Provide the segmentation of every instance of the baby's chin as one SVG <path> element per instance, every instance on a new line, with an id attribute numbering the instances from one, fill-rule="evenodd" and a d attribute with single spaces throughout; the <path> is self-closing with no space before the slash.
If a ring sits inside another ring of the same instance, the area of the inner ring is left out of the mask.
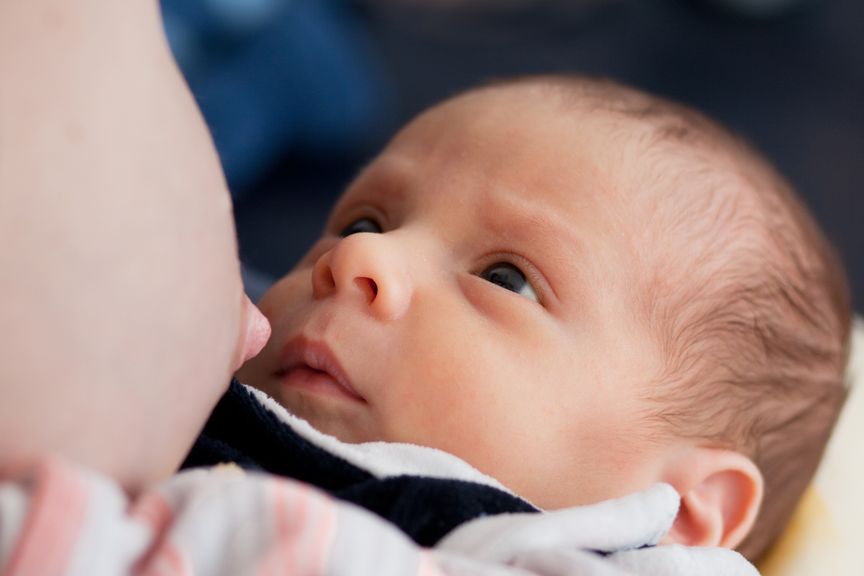
<path id="1" fill-rule="evenodd" d="M 353 444 L 386 440 L 377 430 L 368 413 L 364 413 L 353 406 L 346 406 L 335 403 L 322 402 L 320 398 L 310 397 L 301 392 L 284 393 L 275 399 L 292 414 L 306 421 L 318 431 L 334 437 L 343 442 Z"/>

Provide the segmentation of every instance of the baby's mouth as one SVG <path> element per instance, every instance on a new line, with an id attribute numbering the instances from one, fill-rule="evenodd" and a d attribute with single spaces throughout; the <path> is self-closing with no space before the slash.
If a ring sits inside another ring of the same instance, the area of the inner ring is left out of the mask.
<path id="1" fill-rule="evenodd" d="M 315 393 L 346 398 L 356 402 L 367 403 L 366 399 L 356 391 L 337 359 L 325 343 L 312 341 L 301 337 L 291 341 L 282 349 L 281 366 L 274 374 L 283 387 L 308 391 Z"/>

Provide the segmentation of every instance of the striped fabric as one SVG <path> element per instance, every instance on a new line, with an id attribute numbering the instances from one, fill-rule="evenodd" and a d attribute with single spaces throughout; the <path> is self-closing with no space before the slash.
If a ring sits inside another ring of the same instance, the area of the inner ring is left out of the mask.
<path id="1" fill-rule="evenodd" d="M 0 573 L 10 576 L 132 574 L 145 576 L 232 575 L 252 574 L 261 576 L 338 574 L 439 574 L 435 561 L 385 521 L 357 507 L 335 501 L 318 490 L 295 481 L 245 473 L 230 468 L 187 471 L 131 502 L 117 485 L 103 477 L 58 459 L 45 460 L 14 482 L 4 482 L 0 494 L 0 568 Z M 356 559 L 348 563 L 332 561 L 336 556 Z M 27 510 L 23 519 L 13 510 Z"/>
<path id="2" fill-rule="evenodd" d="M 24 474 L 0 480 L 0 574 L 11 576 L 91 576 L 114 575 L 167 576 L 319 575 L 350 576 L 622 576 L 629 574 L 759 576 L 755 569 L 738 554 L 724 549 L 653 546 L 670 527 L 678 507 L 678 496 L 669 485 L 660 484 L 644 492 L 598 504 L 552 512 L 490 515 L 464 523 L 432 549 L 421 548 L 392 524 L 364 509 L 336 499 L 307 484 L 274 476 L 247 473 L 230 466 L 185 471 L 131 501 L 114 481 L 58 459 L 46 459 Z"/>

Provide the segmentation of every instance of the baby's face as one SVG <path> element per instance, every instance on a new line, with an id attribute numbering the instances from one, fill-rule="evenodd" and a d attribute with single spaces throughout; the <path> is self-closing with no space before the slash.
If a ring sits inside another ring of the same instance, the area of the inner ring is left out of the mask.
<path id="1" fill-rule="evenodd" d="M 541 506 L 552 508 L 594 501 L 639 489 L 656 480 L 658 447 L 643 430 L 645 402 L 642 390 L 659 366 L 656 351 L 636 320 L 635 280 L 639 267 L 634 255 L 642 225 L 639 211 L 617 187 L 620 173 L 635 169 L 606 135 L 609 127 L 604 119 L 546 109 L 537 99 L 495 91 L 466 96 L 430 111 L 409 125 L 348 189 L 331 214 L 323 236 L 292 272 L 278 282 L 259 304 L 273 327 L 273 336 L 263 352 L 240 372 L 241 380 L 258 387 L 321 430 L 349 442 L 384 440 L 432 446 L 453 453 Z"/>

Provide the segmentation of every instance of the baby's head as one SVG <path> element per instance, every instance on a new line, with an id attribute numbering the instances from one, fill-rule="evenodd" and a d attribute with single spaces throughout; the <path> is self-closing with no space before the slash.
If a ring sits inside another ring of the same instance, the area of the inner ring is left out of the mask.
<path id="1" fill-rule="evenodd" d="M 240 372 L 241 379 L 260 388 L 323 431 L 350 442 L 385 440 L 432 446 L 456 454 L 542 507 L 557 508 L 619 496 L 666 480 L 682 494 L 682 509 L 671 538 L 685 543 L 738 546 L 756 525 L 743 550 L 756 557 L 778 532 L 813 473 L 842 401 L 849 309 L 842 268 L 803 206 L 765 161 L 718 126 L 690 110 L 605 81 L 552 77 L 521 80 L 475 90 L 434 107 L 407 126 L 350 186 L 333 211 L 322 237 L 292 272 L 275 285 L 259 304 L 274 329 L 266 349 Z"/>

